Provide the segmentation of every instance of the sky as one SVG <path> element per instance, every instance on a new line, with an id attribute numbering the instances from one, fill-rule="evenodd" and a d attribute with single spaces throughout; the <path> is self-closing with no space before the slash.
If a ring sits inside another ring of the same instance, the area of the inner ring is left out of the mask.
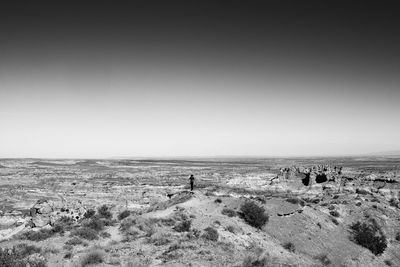
<path id="1" fill-rule="evenodd" d="M 39 1 L 4 3 L 0 11 L 0 157 L 82 158 L 133 157 L 168 157 L 257 156 L 320 156 L 353 155 L 375 152 L 400 150 L 400 26 L 396 10 L 389 6 L 368 4 L 363 1 L 342 2 L 280 1 L 263 4 L 245 1 L 146 1 L 113 3 L 109 1 L 55 3 Z"/>

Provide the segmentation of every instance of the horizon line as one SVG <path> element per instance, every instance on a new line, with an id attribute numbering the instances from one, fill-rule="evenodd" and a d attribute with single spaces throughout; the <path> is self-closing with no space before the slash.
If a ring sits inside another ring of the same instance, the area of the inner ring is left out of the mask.
<path id="1" fill-rule="evenodd" d="M 190 159 L 268 159 L 279 158 L 283 159 L 304 158 L 337 158 L 344 157 L 348 158 L 363 157 L 400 157 L 400 151 L 390 151 L 386 152 L 377 152 L 361 154 L 343 154 L 321 155 L 230 155 L 196 156 L 191 155 L 181 156 L 122 156 L 100 157 L 0 157 L 0 160 L 16 159 L 47 160 L 158 160 L 156 159 L 165 160 L 172 160 L 177 159 L 181 160 Z"/>

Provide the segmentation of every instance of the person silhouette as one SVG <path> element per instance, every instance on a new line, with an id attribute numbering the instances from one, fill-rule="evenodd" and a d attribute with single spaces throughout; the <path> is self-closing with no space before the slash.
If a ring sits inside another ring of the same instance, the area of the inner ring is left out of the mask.
<path id="1" fill-rule="evenodd" d="M 190 183 L 191 191 L 193 191 L 194 185 L 194 179 L 195 179 L 193 175 L 189 175 L 191 176 L 189 177 Z"/>

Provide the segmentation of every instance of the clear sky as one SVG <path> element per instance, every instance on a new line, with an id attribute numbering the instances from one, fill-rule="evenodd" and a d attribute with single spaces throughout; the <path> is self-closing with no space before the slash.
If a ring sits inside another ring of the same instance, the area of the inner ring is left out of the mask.
<path id="1" fill-rule="evenodd" d="M 304 9 L 304 13 L 278 6 L 269 7 L 217 6 L 174 7 L 126 6 L 114 7 L 105 4 L 94 7 L 47 5 L 47 9 L 10 7 L 2 14 L 0 52 L 0 157 L 94 157 L 233 156 L 295 156 L 359 154 L 400 149 L 400 92 L 398 24 L 388 15 L 389 9 L 374 9 L 377 15 L 370 20 L 367 10 L 358 9 L 355 14 L 352 6 L 339 15 L 333 11 Z"/>

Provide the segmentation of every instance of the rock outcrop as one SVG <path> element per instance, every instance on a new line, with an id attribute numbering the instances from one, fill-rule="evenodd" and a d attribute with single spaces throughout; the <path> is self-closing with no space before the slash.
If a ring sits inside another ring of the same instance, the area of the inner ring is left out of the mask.
<path id="1" fill-rule="evenodd" d="M 276 178 L 271 180 L 271 185 L 279 186 L 283 189 L 299 193 L 317 194 L 326 193 L 340 193 L 344 192 L 349 193 L 367 194 L 378 193 L 388 199 L 398 199 L 400 186 L 399 181 L 399 177 L 392 173 L 383 174 L 379 176 L 375 174 L 345 172 L 345 169 L 341 166 L 316 165 L 309 167 L 295 166 L 287 168 L 281 168 Z"/>

